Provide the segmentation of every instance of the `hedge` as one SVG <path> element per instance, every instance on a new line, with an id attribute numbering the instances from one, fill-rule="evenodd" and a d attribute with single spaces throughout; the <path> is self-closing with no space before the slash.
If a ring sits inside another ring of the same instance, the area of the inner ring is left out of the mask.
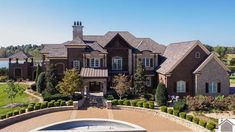
<path id="1" fill-rule="evenodd" d="M 37 103 L 39 104 L 35 104 L 34 109 L 35 110 L 39 110 L 41 108 L 41 104 Z"/>
<path id="2" fill-rule="evenodd" d="M 18 115 L 20 114 L 19 110 L 14 110 L 13 113 L 14 117 L 16 115 Z"/>
<path id="3" fill-rule="evenodd" d="M 173 109 L 167 109 L 167 113 L 172 114 L 173 114 Z"/>
<path id="4" fill-rule="evenodd" d="M 194 117 L 192 121 L 197 124 L 199 124 L 199 118 Z"/>
<path id="5" fill-rule="evenodd" d="M 60 102 L 56 101 L 58 102 L 54 102 L 54 106 L 56 107 L 60 106 Z"/>
<path id="6" fill-rule="evenodd" d="M 136 100 L 132 100 L 131 102 L 131 106 L 137 106 L 137 102 L 139 101 Z"/>
<path id="7" fill-rule="evenodd" d="M 148 102 L 144 102 L 143 105 L 144 108 L 149 108 L 149 103 Z"/>
<path id="8" fill-rule="evenodd" d="M 8 117 L 6 115 L 2 115 L 1 114 L 0 119 L 4 119 Z"/>
<path id="9" fill-rule="evenodd" d="M 193 117 L 192 115 L 186 115 L 186 120 L 191 121 L 192 121 Z"/>
<path id="10" fill-rule="evenodd" d="M 41 105 L 41 109 L 47 108 L 48 104 L 47 102 L 43 102 Z"/>
<path id="11" fill-rule="evenodd" d="M 185 119 L 186 117 L 186 113 L 184 112 L 180 112 L 179 115 L 180 118 Z"/>
<path id="12" fill-rule="evenodd" d="M 130 101 L 128 100 L 126 100 L 122 103 L 125 105 L 130 106 Z"/>
<path id="13" fill-rule="evenodd" d="M 208 123 L 207 123 L 206 127 L 208 130 L 212 130 L 215 129 L 216 125 L 214 123 L 210 122 Z"/>
<path id="14" fill-rule="evenodd" d="M 28 110 L 29 112 L 34 110 L 34 107 L 32 106 L 28 106 Z"/>
<path id="15" fill-rule="evenodd" d="M 26 112 L 26 109 L 25 108 L 21 108 L 20 110 L 20 114 L 22 114 Z"/>
<path id="16" fill-rule="evenodd" d="M 53 102 L 49 102 L 48 105 L 49 109 L 51 107 L 54 107 L 54 102 L 52 101 Z"/>
<path id="17" fill-rule="evenodd" d="M 202 120 L 200 120 L 199 123 L 199 125 L 205 127 L 206 125 L 206 121 Z"/>
<path id="18" fill-rule="evenodd" d="M 65 101 L 61 101 L 60 104 L 60 106 L 66 106 L 66 102 Z"/>
<path id="19" fill-rule="evenodd" d="M 118 105 L 123 105 L 124 100 L 118 100 Z"/>
<path id="20" fill-rule="evenodd" d="M 118 101 L 119 100 L 116 99 L 112 100 L 112 105 L 118 105 Z"/>
<path id="21" fill-rule="evenodd" d="M 173 115 L 178 116 L 179 116 L 179 110 L 173 110 Z"/>
<path id="22" fill-rule="evenodd" d="M 73 105 L 73 100 L 69 100 L 68 103 L 69 106 Z"/>
<path id="23" fill-rule="evenodd" d="M 6 116 L 8 118 L 14 115 L 13 114 L 12 112 L 8 112 Z"/>
<path id="24" fill-rule="evenodd" d="M 149 102 L 149 107 L 150 109 L 154 109 L 154 103 L 155 102 L 151 103 L 152 101 Z"/>
<path id="25" fill-rule="evenodd" d="M 143 101 L 138 101 L 137 104 L 138 107 L 143 107 Z"/>
<path id="26" fill-rule="evenodd" d="M 161 106 L 160 110 L 163 112 L 167 112 L 167 106 Z"/>

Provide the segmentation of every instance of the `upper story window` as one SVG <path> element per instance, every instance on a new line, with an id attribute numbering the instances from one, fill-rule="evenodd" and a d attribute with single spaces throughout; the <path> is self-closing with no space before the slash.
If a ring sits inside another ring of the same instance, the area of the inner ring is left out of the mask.
<path id="1" fill-rule="evenodd" d="M 148 58 L 143 58 L 143 65 L 146 67 L 150 67 L 151 66 L 150 63 L 151 63 L 150 60 L 152 59 Z"/>
<path id="2" fill-rule="evenodd" d="M 116 56 L 118 57 L 113 57 L 112 60 L 112 70 L 122 70 L 122 60 L 123 62 L 122 57 L 120 57 Z"/>
<path id="3" fill-rule="evenodd" d="M 200 52 L 196 52 L 195 54 L 195 58 L 200 58 Z"/>
<path id="4" fill-rule="evenodd" d="M 80 61 L 78 60 L 74 60 L 73 63 L 73 68 L 78 69 L 80 69 Z"/>
<path id="5" fill-rule="evenodd" d="M 177 81 L 176 92 L 179 93 L 185 93 L 186 91 L 186 82 L 181 80 L 182 81 Z"/>
<path id="6" fill-rule="evenodd" d="M 151 87 L 152 83 L 152 78 L 150 77 L 146 77 L 146 85 L 147 87 Z"/>
<path id="7" fill-rule="evenodd" d="M 100 67 L 100 59 L 98 58 L 94 58 L 90 59 L 90 67 L 91 67 L 95 68 Z"/>

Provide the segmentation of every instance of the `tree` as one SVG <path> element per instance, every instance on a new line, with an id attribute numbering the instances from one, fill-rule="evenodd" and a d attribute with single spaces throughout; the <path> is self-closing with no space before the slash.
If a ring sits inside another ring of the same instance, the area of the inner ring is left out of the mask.
<path id="1" fill-rule="evenodd" d="M 233 66 L 235 66 L 235 58 L 232 58 L 230 61 L 230 65 Z"/>
<path id="2" fill-rule="evenodd" d="M 58 91 L 63 94 L 66 95 L 70 96 L 72 99 L 72 95 L 77 91 L 82 91 L 83 87 L 82 86 L 81 78 L 79 73 L 78 70 L 74 69 L 67 69 L 64 74 L 64 76 L 62 80 L 57 86 Z"/>
<path id="3" fill-rule="evenodd" d="M 36 73 L 35 82 L 37 82 L 39 74 L 41 73 L 41 68 L 39 64 L 37 66 Z"/>
<path id="4" fill-rule="evenodd" d="M 37 91 L 40 93 L 45 89 L 46 85 L 46 83 L 45 72 L 41 72 L 38 77 L 36 84 Z"/>
<path id="5" fill-rule="evenodd" d="M 14 100 L 17 95 L 22 95 L 24 91 L 24 88 L 22 87 L 18 84 L 14 84 L 14 82 L 10 80 L 10 81 L 7 82 L 7 87 L 4 88 L 4 93 L 6 93 L 8 97 L 9 98 L 10 98 L 12 105 L 14 102 Z"/>
<path id="6" fill-rule="evenodd" d="M 155 98 L 159 106 L 167 105 L 168 98 L 168 94 L 167 90 L 165 86 L 162 82 L 160 82 L 157 87 L 156 92 Z"/>
<path id="7" fill-rule="evenodd" d="M 113 82 L 115 86 L 115 88 L 114 88 L 120 99 L 125 95 L 130 88 L 130 82 L 128 80 L 128 76 L 123 75 L 119 74 L 119 75 L 114 76 L 114 78 Z"/>
<path id="8" fill-rule="evenodd" d="M 46 73 L 46 90 L 49 94 L 53 94 L 58 93 L 57 88 L 56 90 L 57 83 L 58 85 L 58 80 L 56 67 L 53 63 L 51 66 L 50 64 L 47 68 Z"/>
<path id="9" fill-rule="evenodd" d="M 138 61 L 136 71 L 134 75 L 134 94 L 139 95 L 144 93 L 145 91 L 146 80 L 145 77 L 145 70 L 141 62 L 142 61 Z"/>
<path id="10" fill-rule="evenodd" d="M 214 46 L 214 51 L 217 52 L 220 56 L 220 58 L 224 58 L 226 52 L 226 48 L 221 46 L 216 46 L 215 48 Z"/>

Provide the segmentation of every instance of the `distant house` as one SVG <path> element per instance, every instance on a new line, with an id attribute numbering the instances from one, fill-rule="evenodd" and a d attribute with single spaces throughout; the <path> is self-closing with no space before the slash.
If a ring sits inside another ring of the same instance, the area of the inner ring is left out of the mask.
<path id="1" fill-rule="evenodd" d="M 235 119 L 219 119 L 218 130 L 218 132 L 235 132 Z"/>
<path id="2" fill-rule="evenodd" d="M 83 26 L 81 22 L 75 22 L 73 26 L 73 39 L 60 44 L 42 44 L 45 46 L 41 51 L 43 57 L 42 62 L 42 66 L 45 67 L 50 64 L 56 64 L 58 73 L 62 78 L 63 72 L 67 69 L 74 68 L 79 69 L 85 85 L 90 92 L 101 92 L 106 93 L 113 86 L 112 81 L 113 76 L 119 74 L 125 74 L 133 77 L 136 70 L 137 62 L 141 61 L 146 71 L 146 86 L 149 91 L 153 91 L 157 84 L 161 81 L 165 84 L 170 95 L 177 95 L 181 96 L 190 95 L 197 95 L 201 94 L 206 95 L 227 95 L 229 90 L 229 80 L 228 73 L 229 71 L 214 53 L 209 52 L 198 40 L 194 41 L 190 41 L 171 44 L 167 47 L 156 42 L 150 38 L 139 38 L 126 31 L 110 31 L 103 35 L 83 35 Z M 32 79 L 33 77 L 30 67 L 28 77 L 22 75 L 20 76 L 10 76 L 14 78 L 19 77 Z M 13 65 L 11 62 L 9 66 Z"/>

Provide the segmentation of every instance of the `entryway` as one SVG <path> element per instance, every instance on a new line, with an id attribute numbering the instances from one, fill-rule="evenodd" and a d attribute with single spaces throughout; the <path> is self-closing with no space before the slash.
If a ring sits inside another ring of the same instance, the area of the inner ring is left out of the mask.
<path id="1" fill-rule="evenodd" d="M 102 87 L 101 82 L 93 81 L 95 82 L 89 82 L 89 88 L 90 92 L 100 92 L 101 90 L 101 85 Z"/>

